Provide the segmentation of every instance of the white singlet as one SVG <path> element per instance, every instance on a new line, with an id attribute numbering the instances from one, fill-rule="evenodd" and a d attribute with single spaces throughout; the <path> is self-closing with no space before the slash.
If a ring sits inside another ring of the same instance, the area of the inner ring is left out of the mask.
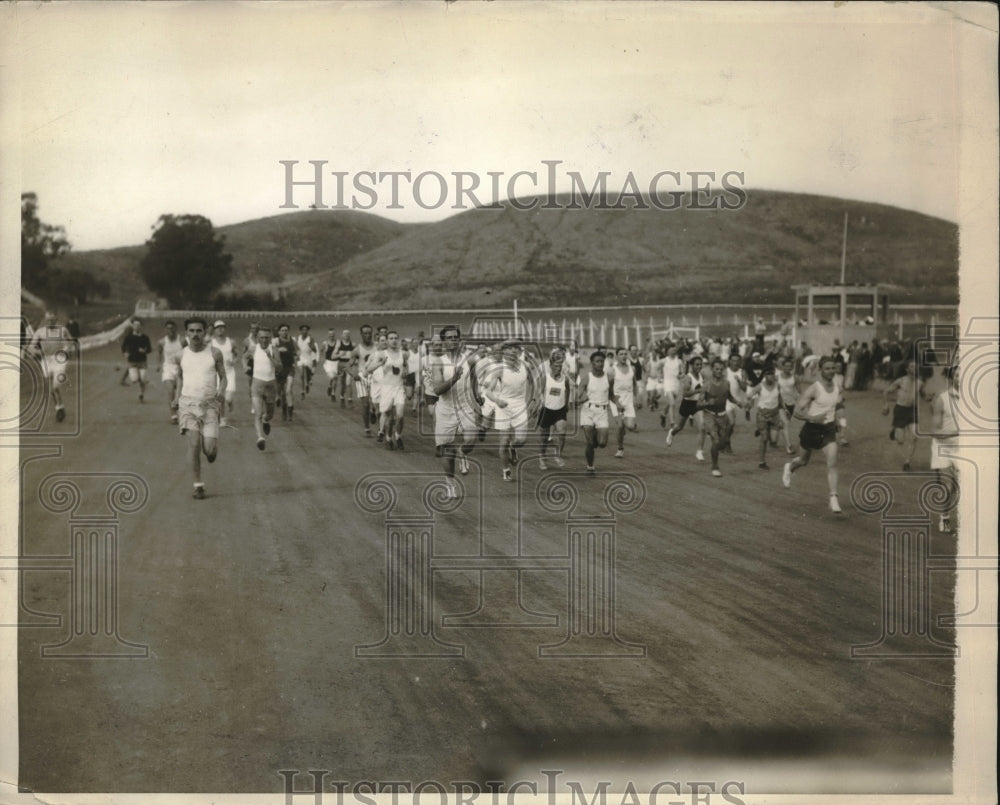
<path id="1" fill-rule="evenodd" d="M 212 347 L 206 347 L 197 352 L 192 351 L 190 347 L 185 347 L 182 352 L 180 362 L 182 373 L 182 383 L 181 396 L 198 400 L 208 400 L 216 396 L 218 381 Z"/>

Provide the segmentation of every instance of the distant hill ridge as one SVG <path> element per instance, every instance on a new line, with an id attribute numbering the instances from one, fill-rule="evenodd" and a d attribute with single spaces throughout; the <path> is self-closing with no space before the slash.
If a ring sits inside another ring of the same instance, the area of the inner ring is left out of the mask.
<path id="1" fill-rule="evenodd" d="M 263 290 L 281 287 L 292 309 L 412 308 L 498 306 L 518 299 L 523 306 L 676 304 L 686 302 L 784 304 L 791 302 L 790 285 L 809 282 L 829 283 L 839 281 L 844 212 L 849 214 L 847 282 L 892 284 L 895 302 L 955 303 L 958 295 L 958 229 L 955 223 L 885 205 L 785 192 L 747 190 L 747 203 L 741 210 L 571 209 L 475 209 L 430 224 L 401 224 L 366 212 L 307 210 L 218 228 L 234 258 L 234 289 Z M 148 295 L 137 271 L 145 246 L 67 254 L 65 263 L 92 270 L 126 298 Z"/>

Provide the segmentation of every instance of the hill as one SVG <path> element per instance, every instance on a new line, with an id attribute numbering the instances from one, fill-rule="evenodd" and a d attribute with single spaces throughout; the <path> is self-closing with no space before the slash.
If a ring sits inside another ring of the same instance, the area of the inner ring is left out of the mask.
<path id="1" fill-rule="evenodd" d="M 396 238 L 415 225 L 406 225 L 371 214 L 349 211 L 307 210 L 217 228 L 217 232 L 225 237 L 227 250 L 233 255 L 234 275 L 228 289 L 244 291 L 270 291 L 274 286 L 330 269 L 348 259 Z M 61 258 L 61 266 L 82 268 L 111 283 L 113 299 L 128 301 L 131 306 L 137 298 L 152 296 L 141 278 L 139 265 L 146 251 L 145 244 L 114 249 L 73 252 Z"/>
<path id="2" fill-rule="evenodd" d="M 408 233 L 341 265 L 320 281 L 306 282 L 289 294 L 292 305 L 358 307 L 495 306 L 518 299 L 522 306 L 563 305 L 632 305 L 685 303 L 790 303 L 793 283 L 839 281 L 844 211 L 850 215 L 846 280 L 853 283 L 881 282 L 896 285 L 893 301 L 954 303 L 957 299 L 958 273 L 957 226 L 949 222 L 888 206 L 791 193 L 751 191 L 746 205 L 738 211 L 680 209 L 671 211 L 632 209 L 547 210 L 519 211 L 512 208 L 472 210 Z"/>
<path id="3" fill-rule="evenodd" d="M 844 211 L 850 215 L 846 271 L 848 283 L 890 283 L 893 302 L 956 303 L 958 294 L 958 229 L 954 223 L 889 206 L 777 191 L 748 191 L 748 202 L 740 210 L 564 209 L 520 211 L 510 207 L 470 210 L 433 224 L 399 224 L 369 213 L 337 211 L 303 211 L 220 228 L 234 257 L 234 289 L 255 290 L 282 288 L 292 309 L 330 309 L 452 307 L 495 307 L 518 299 L 522 306 L 723 303 L 790 304 L 792 284 L 838 281 Z M 66 255 L 66 264 L 89 268 L 111 283 L 121 300 L 149 296 L 137 274 L 145 246 Z"/>

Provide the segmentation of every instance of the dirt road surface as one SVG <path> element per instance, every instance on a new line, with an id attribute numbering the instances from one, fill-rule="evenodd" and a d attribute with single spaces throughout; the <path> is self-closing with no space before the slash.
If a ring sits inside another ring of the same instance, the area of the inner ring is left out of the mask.
<path id="1" fill-rule="evenodd" d="M 932 572 L 924 603 L 932 616 L 921 642 L 937 657 L 882 656 L 852 656 L 852 647 L 878 643 L 885 625 L 881 518 L 851 505 L 850 483 L 864 472 L 898 472 L 901 461 L 874 392 L 848 395 L 851 444 L 841 451 L 841 516 L 828 512 L 822 462 L 796 473 L 790 491 L 780 484 L 783 449 L 771 450 L 769 471 L 758 469 L 752 426 L 741 418 L 720 479 L 694 458 L 696 434 L 686 429 L 667 451 L 656 413 L 644 410 L 620 460 L 611 446 L 598 454 L 596 477 L 585 477 L 581 435 L 569 437 L 565 470 L 542 472 L 529 445 L 521 450 L 517 483 L 502 482 L 495 448 L 488 441 L 475 450 L 461 505 L 449 512 L 423 493 L 439 476 L 432 441 L 409 416 L 400 453 L 363 436 L 358 410 L 332 405 L 321 378 L 287 424 L 277 418 L 265 452 L 256 450 L 243 376 L 231 427 L 222 431 L 218 462 L 204 466 L 207 499 L 193 500 L 183 438 L 169 421 L 163 388 L 155 378 L 140 405 L 135 387 L 121 388 L 115 346 L 87 354 L 70 377 L 68 417 L 60 424 L 46 408 L 21 446 L 22 529 L 21 597 L 19 646 L 20 786 L 35 792 L 282 792 L 287 770 L 301 770 L 296 787 L 312 788 L 306 770 L 329 770 L 328 781 L 533 781 L 610 780 L 614 790 L 665 780 L 741 781 L 747 791 L 941 792 L 951 790 L 954 631 L 938 626 L 937 617 L 953 610 L 953 572 Z M 917 492 L 928 477 L 916 473 L 890 480 L 899 509 L 918 513 Z M 954 537 L 938 535 L 935 519 L 930 551 L 954 556 Z M 88 642 L 92 619 L 115 639 Z M 394 575 L 390 558 L 412 562 L 410 574 Z M 928 444 L 920 443 L 914 468 L 928 467 Z M 432 557 L 419 551 L 433 529 Z M 81 647 L 105 655 L 65 657 Z M 446 656 L 411 656 L 432 646 Z M 566 640 L 580 624 L 587 639 Z M 84 620 L 74 643 L 74 616 Z"/>

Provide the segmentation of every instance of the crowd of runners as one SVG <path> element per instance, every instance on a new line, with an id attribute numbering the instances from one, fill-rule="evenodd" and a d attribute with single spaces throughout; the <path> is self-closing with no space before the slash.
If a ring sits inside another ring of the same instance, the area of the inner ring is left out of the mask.
<path id="1" fill-rule="evenodd" d="M 469 454 L 475 449 L 497 453 L 499 478 L 513 482 L 519 465 L 518 449 L 530 444 L 531 458 L 542 470 L 571 464 L 589 474 L 596 473 L 596 455 L 613 440 L 615 459 L 625 457 L 627 434 L 638 429 L 637 410 L 648 409 L 644 424 L 662 428 L 665 453 L 687 452 L 721 478 L 724 456 L 732 456 L 732 433 L 740 427 L 753 432 L 757 468 L 769 470 L 768 455 L 781 455 L 781 482 L 786 488 L 818 451 L 825 461 L 830 510 L 840 512 L 837 460 L 839 448 L 848 444 L 848 418 L 844 390 L 860 384 L 857 372 L 848 373 L 852 355 L 872 351 L 835 346 L 828 355 L 813 355 L 784 336 L 722 339 L 652 339 L 645 345 L 579 351 L 574 340 L 564 344 L 521 343 L 464 335 L 458 326 L 442 326 L 427 339 L 422 331 L 409 340 L 388 326 L 361 325 L 356 343 L 349 330 L 332 330 L 318 343 L 307 324 L 269 326 L 253 322 L 243 338 L 229 336 L 225 321 L 191 317 L 182 325 L 167 320 L 154 345 L 136 318 L 119 345 L 127 366 L 120 383 L 137 387 L 139 403 L 146 401 L 149 357 L 155 356 L 168 416 L 186 438 L 196 499 L 205 497 L 200 456 L 213 463 L 217 455 L 220 428 L 228 427 L 242 386 L 252 419 L 256 448 L 265 451 L 279 412 L 281 423 L 294 424 L 296 403 L 323 390 L 332 405 L 355 410 L 362 433 L 378 448 L 405 451 L 404 426 L 409 417 L 433 424 L 435 451 L 451 498 L 460 496 L 456 475 L 469 473 Z M 893 414 L 889 438 L 900 445 L 903 471 L 912 470 L 921 402 L 931 404 L 931 467 L 956 484 L 954 463 L 946 448 L 957 440 L 958 367 L 946 369 L 943 390 L 932 390 L 912 359 L 912 345 L 894 345 L 894 360 L 880 362 L 877 373 L 885 380 L 883 415 Z M 59 422 L 66 418 L 60 388 L 65 379 L 66 356 L 76 339 L 48 313 L 43 324 L 27 339 L 26 352 L 41 362 Z M 582 442 L 581 457 L 567 455 L 568 435 Z M 950 530 L 950 520 L 943 516 L 939 528 Z"/>

